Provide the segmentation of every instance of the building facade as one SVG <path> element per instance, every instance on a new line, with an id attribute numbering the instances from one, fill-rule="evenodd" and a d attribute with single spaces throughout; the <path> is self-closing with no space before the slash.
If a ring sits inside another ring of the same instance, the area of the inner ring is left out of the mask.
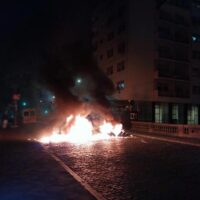
<path id="1" fill-rule="evenodd" d="M 124 100 L 133 102 L 133 110 L 138 113 L 138 119 L 141 121 L 151 121 L 161 123 L 196 124 L 200 124 L 200 13 L 200 2 L 197 0 L 169 0 L 165 1 L 155 0 L 139 0 L 125 0 L 123 1 L 111 0 L 109 1 L 101 1 L 94 12 L 93 21 L 93 38 L 94 54 L 100 67 L 108 75 L 115 85 L 116 91 L 114 98 L 118 100 Z"/>

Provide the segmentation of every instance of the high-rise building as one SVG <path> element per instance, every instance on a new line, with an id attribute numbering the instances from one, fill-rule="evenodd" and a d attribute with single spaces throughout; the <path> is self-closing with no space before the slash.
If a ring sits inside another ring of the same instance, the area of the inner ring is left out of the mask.
<path id="1" fill-rule="evenodd" d="M 139 0 L 125 0 L 121 1 L 117 0 L 101 1 L 98 5 L 93 16 L 93 36 L 94 54 L 100 67 L 108 75 L 115 85 L 116 91 L 114 98 L 120 101 L 132 101 L 133 108 L 138 114 L 138 119 L 142 121 L 152 121 L 162 123 L 200 124 L 200 13 L 200 0 Z"/>

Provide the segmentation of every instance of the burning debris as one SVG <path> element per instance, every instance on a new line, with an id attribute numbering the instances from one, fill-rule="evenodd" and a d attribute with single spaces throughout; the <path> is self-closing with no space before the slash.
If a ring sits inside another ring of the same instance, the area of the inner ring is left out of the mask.
<path id="1" fill-rule="evenodd" d="M 89 48 L 86 47 L 80 43 L 76 43 L 66 47 L 52 55 L 45 65 L 41 69 L 42 80 L 47 86 L 56 96 L 57 114 L 58 123 L 50 136 L 41 138 L 40 141 L 44 143 L 55 142 L 63 142 L 68 141 L 82 143 L 93 140 L 106 139 L 120 135 L 123 131 L 122 124 L 116 122 L 111 114 L 110 103 L 107 98 L 107 97 L 112 95 L 114 91 L 114 86 L 110 79 L 100 70 L 95 61 Z M 61 122 L 65 119 L 63 123 Z"/>
<path id="2" fill-rule="evenodd" d="M 45 143 L 55 143 L 66 142 L 81 143 L 85 143 L 91 141 L 103 139 L 108 139 L 115 136 L 119 136 L 123 131 L 122 124 L 113 124 L 110 122 L 105 121 L 101 122 L 99 122 L 91 121 L 87 116 L 75 115 L 71 115 L 66 118 L 65 122 L 62 126 L 62 127 L 55 129 L 51 135 L 47 137 L 40 138 L 40 142 Z"/>

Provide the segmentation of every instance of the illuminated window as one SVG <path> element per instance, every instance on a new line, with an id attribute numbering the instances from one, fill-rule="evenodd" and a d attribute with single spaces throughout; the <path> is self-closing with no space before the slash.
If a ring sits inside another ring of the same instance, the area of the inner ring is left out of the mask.
<path id="1" fill-rule="evenodd" d="M 179 109 L 178 104 L 173 104 L 172 107 L 172 121 L 175 123 L 177 123 L 179 119 Z"/>
<path id="2" fill-rule="evenodd" d="M 168 104 L 164 103 L 157 103 L 155 106 L 155 122 L 158 123 L 167 123 L 168 121 Z"/>
<path id="3" fill-rule="evenodd" d="M 188 108 L 187 117 L 188 124 L 198 124 L 198 114 L 199 116 L 198 111 L 198 106 L 191 106 Z"/>

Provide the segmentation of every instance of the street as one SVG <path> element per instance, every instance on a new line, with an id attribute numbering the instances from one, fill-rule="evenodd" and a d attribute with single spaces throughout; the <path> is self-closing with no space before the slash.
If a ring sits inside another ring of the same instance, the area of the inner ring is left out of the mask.
<path id="1" fill-rule="evenodd" d="M 35 142 L 13 141 L 0 141 L 0 200 L 42 200 L 40 199 L 48 200 L 75 200 L 79 199 L 84 200 L 94 200 L 95 198 L 80 185 L 71 175 L 67 174 L 63 168 L 59 166 L 57 162 L 46 153 L 44 151 L 40 144 Z"/>
<path id="2" fill-rule="evenodd" d="M 199 199 L 200 171 L 200 148 L 187 145 L 171 143 L 164 141 L 159 141 L 145 138 L 138 136 L 134 136 L 131 138 L 119 138 L 108 140 L 92 142 L 80 145 L 68 143 L 43 145 L 46 150 L 56 156 L 75 172 L 82 179 L 107 200 L 130 200 L 128 199 L 137 200 L 169 200 L 186 199 L 188 200 Z M 35 142 L 5 141 L 0 141 L 0 200 L 14 200 L 19 199 L 34 200 L 41 199 L 64 200 L 68 199 L 75 200 L 81 199 L 85 200 L 94 199 L 90 193 L 80 184 L 55 160 L 42 148 L 41 144 Z"/>
<path id="3" fill-rule="evenodd" d="M 59 157 L 63 161 L 84 180 L 107 199 L 112 200 L 132 199 L 137 200 L 156 199 L 161 200 L 165 199 L 168 200 L 186 199 L 191 200 L 200 198 L 199 190 L 200 180 L 200 148 L 196 147 L 153 140 L 140 138 L 141 137 L 134 137 L 132 138 L 124 138 L 114 139 L 110 141 L 106 141 L 92 142 L 86 145 L 64 144 L 48 145 L 49 150 Z"/>

